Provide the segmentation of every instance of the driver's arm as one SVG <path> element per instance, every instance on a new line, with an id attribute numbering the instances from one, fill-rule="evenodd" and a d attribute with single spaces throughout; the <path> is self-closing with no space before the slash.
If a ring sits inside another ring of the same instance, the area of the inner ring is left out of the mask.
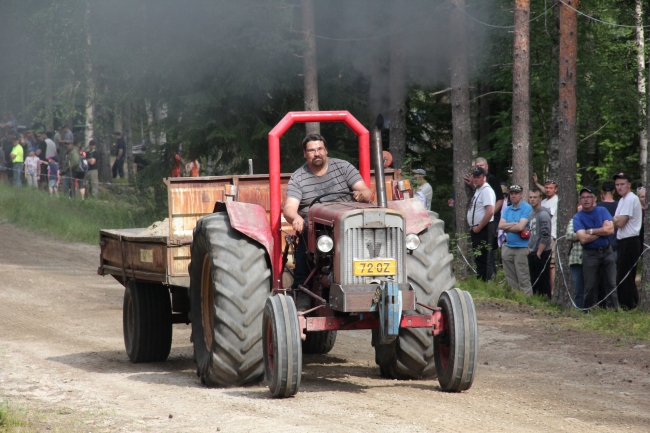
<path id="1" fill-rule="evenodd" d="M 373 198 L 373 193 L 371 189 L 367 186 L 363 180 L 361 180 L 356 183 L 352 186 L 354 200 L 358 202 L 370 202 Z M 286 219 L 286 214 L 285 217 Z"/>
<path id="2" fill-rule="evenodd" d="M 288 222 L 292 224 L 292 228 L 297 232 L 302 232 L 304 228 L 304 220 L 298 213 L 298 209 L 300 201 L 296 199 L 291 197 L 287 197 L 283 207 L 283 214 L 285 218 Z"/>

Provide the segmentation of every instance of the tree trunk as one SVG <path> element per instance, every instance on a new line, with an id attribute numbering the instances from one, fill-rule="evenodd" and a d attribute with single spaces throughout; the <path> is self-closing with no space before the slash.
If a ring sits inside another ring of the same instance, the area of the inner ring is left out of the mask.
<path id="1" fill-rule="evenodd" d="M 44 58 L 46 59 L 44 67 L 45 73 L 45 102 L 44 100 L 45 109 L 43 123 L 47 131 L 54 131 L 53 95 L 52 80 L 52 71 L 51 71 L 53 63 L 51 60 L 52 56 L 51 51 L 46 49 Z"/>
<path id="2" fill-rule="evenodd" d="M 650 257 L 646 255 L 643 261 L 643 265 L 641 285 L 639 289 L 639 308 L 646 311 L 650 311 Z M 646 152 L 646 162 L 644 184 L 646 187 L 646 201 L 644 221 L 644 237 L 642 250 L 644 251 L 650 243 L 650 212 L 648 212 L 648 205 L 650 201 L 648 195 L 650 188 L 650 159 Z M 647 130 L 650 131 L 650 98 L 647 98 L 648 104 L 646 112 L 648 117 L 647 120 Z M 647 68 L 650 74 L 650 67 Z M 650 82 L 650 76 L 648 78 Z"/>
<path id="3" fill-rule="evenodd" d="M 468 239 L 469 227 L 466 220 L 466 213 L 471 192 L 465 185 L 463 178 L 471 170 L 472 151 L 470 109 L 466 30 L 465 0 L 454 0 L 455 7 L 451 12 L 452 41 L 451 46 L 455 47 L 451 60 L 451 95 L 453 139 L 453 181 L 455 197 L 455 216 L 457 244 L 459 251 L 468 261 L 471 257 Z M 457 275 L 464 278 L 469 270 L 463 258 L 457 261 Z"/>
<path id="4" fill-rule="evenodd" d="M 157 145 L 157 136 L 155 132 L 154 119 L 154 113 L 153 113 L 150 100 L 145 99 L 145 109 L 147 116 L 147 122 L 149 133 L 149 141 L 151 145 Z"/>
<path id="5" fill-rule="evenodd" d="M 645 67 L 645 56 L 643 18 L 643 9 L 642 0 L 636 0 L 635 8 L 636 26 L 637 62 L 638 79 L 637 77 L 637 88 L 639 95 L 638 107 L 640 132 L 640 167 L 641 179 L 646 179 L 646 169 L 648 138 L 648 130 L 646 126 L 646 90 Z"/>
<path id="6" fill-rule="evenodd" d="M 86 89 L 86 98 L 85 109 L 86 119 L 84 133 L 84 148 L 88 147 L 89 143 L 94 137 L 95 112 L 94 108 L 95 100 L 95 92 L 93 76 L 93 67 L 91 58 L 92 46 L 92 42 L 89 23 L 90 11 L 90 3 L 87 1 L 84 22 L 86 28 L 87 42 L 86 63 L 85 67 L 87 88 Z"/>
<path id="7" fill-rule="evenodd" d="M 303 54 L 304 101 L 305 111 L 319 111 L 318 85 L 318 76 L 315 32 L 313 0 L 301 0 L 302 16 L 302 25 L 305 44 Z M 306 134 L 320 134 L 320 123 L 315 122 L 305 123 Z"/>
<path id="8" fill-rule="evenodd" d="M 116 100 L 114 104 L 113 115 L 113 132 L 118 131 L 125 133 L 124 132 L 124 127 L 122 115 L 122 111 L 117 101 Z"/>
<path id="9" fill-rule="evenodd" d="M 97 106 L 96 113 L 97 119 L 99 119 L 98 126 L 99 128 L 95 132 L 98 154 L 99 152 L 99 159 L 98 176 L 101 182 L 112 182 L 112 177 L 110 155 L 110 151 L 112 143 L 113 133 L 115 131 L 109 131 L 109 126 L 110 124 L 108 111 L 105 106 L 101 104 Z M 106 100 L 110 90 L 106 84 L 103 89 L 103 100 Z"/>
<path id="10" fill-rule="evenodd" d="M 490 95 L 479 98 L 480 109 L 479 114 L 479 152 L 487 152 L 490 148 L 489 143 L 490 123 L 489 119 L 490 113 Z M 479 87 L 479 96 L 484 95 L 490 92 L 490 85 L 482 82 Z"/>
<path id="11" fill-rule="evenodd" d="M 159 145 L 163 145 L 166 144 L 166 120 L 168 116 L 168 107 L 166 102 L 159 101 L 157 105 L 156 116 L 156 127 L 158 132 L 158 136 L 157 140 Z"/>
<path id="12" fill-rule="evenodd" d="M 513 157 L 513 182 L 527 189 L 531 175 L 528 170 L 529 152 L 531 151 L 530 140 L 530 59 L 529 41 L 530 35 L 530 0 L 515 0 L 514 31 L 513 76 L 513 94 L 512 135 Z"/>
<path id="13" fill-rule="evenodd" d="M 131 117 L 132 105 L 130 101 L 127 101 L 124 106 L 124 135 L 126 142 L 127 146 L 126 150 L 126 154 L 128 177 L 129 183 L 134 186 L 135 182 L 135 178 L 133 150 L 132 118 Z"/>
<path id="14" fill-rule="evenodd" d="M 402 22 L 401 18 L 403 5 L 398 2 L 391 3 L 391 25 L 392 33 L 390 37 L 389 48 L 389 97 L 390 99 L 389 150 L 393 158 L 393 167 L 401 170 L 406 158 L 406 128 L 405 121 L 406 109 L 405 105 L 406 85 L 406 73 L 403 55 L 403 47 L 402 32 L 398 30 Z"/>
<path id="15" fill-rule="evenodd" d="M 554 74 L 552 80 L 552 92 L 558 96 L 558 99 L 555 99 L 551 108 L 551 115 L 549 133 L 548 164 L 548 173 L 546 178 L 556 180 L 559 174 L 559 118 L 558 120 L 559 111 L 559 75 Z M 549 31 L 553 43 L 551 50 L 551 70 L 559 70 L 559 27 L 560 3 L 558 2 L 553 8 L 552 19 Z M 543 179 L 542 172 L 539 179 Z M 532 159 L 532 151 L 531 153 L 531 161 Z"/>
<path id="16" fill-rule="evenodd" d="M 576 183 L 577 143 L 577 97 L 576 92 L 577 70 L 577 15 L 574 10 L 562 4 L 560 8 L 560 24 L 559 111 L 558 115 L 559 129 L 559 175 L 557 181 L 559 186 L 558 201 L 558 218 L 557 222 L 558 236 L 565 231 L 569 221 L 575 213 L 577 204 Z M 568 292 L 564 285 L 562 278 L 562 272 L 557 271 L 556 276 L 555 288 L 553 296 L 555 301 L 567 307 L 571 306 Z M 565 241 L 558 241 L 559 251 L 556 257 L 556 269 L 560 269 L 560 259 L 565 273 L 569 272 L 568 258 L 569 244 Z M 567 4 L 574 8 L 578 9 L 578 0 L 565 0 Z"/>

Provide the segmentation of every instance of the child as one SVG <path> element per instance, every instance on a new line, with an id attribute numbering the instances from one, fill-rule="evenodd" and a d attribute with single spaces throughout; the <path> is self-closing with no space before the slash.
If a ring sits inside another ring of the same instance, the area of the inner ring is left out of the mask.
<path id="1" fill-rule="evenodd" d="M 29 148 L 29 156 L 25 160 L 25 175 L 27 179 L 28 186 L 34 188 L 38 188 L 38 181 L 40 178 L 40 160 L 35 154 L 37 149 L 33 148 Z"/>
<path id="2" fill-rule="evenodd" d="M 51 195 L 58 195 L 58 186 L 60 179 L 60 175 L 57 155 L 47 157 L 48 161 L 48 167 L 49 191 Z"/>

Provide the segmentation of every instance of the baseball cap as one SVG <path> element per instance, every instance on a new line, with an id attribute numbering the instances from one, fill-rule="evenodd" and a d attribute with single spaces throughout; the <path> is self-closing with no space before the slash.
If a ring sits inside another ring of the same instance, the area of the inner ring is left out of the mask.
<path id="1" fill-rule="evenodd" d="M 413 172 L 415 174 L 422 175 L 426 175 L 426 171 L 423 169 L 414 169 Z"/>
<path id="2" fill-rule="evenodd" d="M 472 171 L 472 176 L 477 176 L 486 175 L 486 174 L 485 170 L 481 167 L 475 167 Z"/>
<path id="3" fill-rule="evenodd" d="M 586 191 L 594 195 L 596 194 L 595 189 L 590 186 L 585 186 L 580 190 L 579 194 L 582 194 L 582 192 Z"/>
<path id="4" fill-rule="evenodd" d="M 58 158 L 57 155 L 52 155 L 54 156 L 51 156 L 46 159 L 51 160 L 52 160 L 56 162 L 58 162 Z"/>
<path id="5" fill-rule="evenodd" d="M 523 190 L 523 189 L 520 185 L 514 184 L 509 187 L 509 191 L 514 192 L 522 192 Z"/>
<path id="6" fill-rule="evenodd" d="M 601 187 L 602 192 L 603 191 L 610 192 L 615 190 L 615 186 L 614 182 L 610 181 L 604 181 Z"/>
<path id="7" fill-rule="evenodd" d="M 615 180 L 620 179 L 625 179 L 630 182 L 632 181 L 632 180 L 628 174 L 622 172 L 613 176 L 614 181 Z"/>

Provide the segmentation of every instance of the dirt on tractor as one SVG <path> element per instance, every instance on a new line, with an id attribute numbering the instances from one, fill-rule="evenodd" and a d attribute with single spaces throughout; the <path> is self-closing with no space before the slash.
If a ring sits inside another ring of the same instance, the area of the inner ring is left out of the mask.
<path id="1" fill-rule="evenodd" d="M 509 307 L 495 303 L 477 305 L 480 347 L 477 376 L 470 391 L 453 394 L 441 392 L 437 379 L 402 381 L 381 378 L 369 331 L 341 332 L 332 351 L 326 355 L 304 355 L 301 393 L 284 400 L 271 399 L 269 389 L 263 383 L 247 387 L 206 388 L 196 375 L 189 325 L 175 324 L 170 358 L 164 363 L 134 364 L 126 357 L 122 329 L 122 308 L 124 287 L 112 278 L 96 275 L 99 246 L 61 242 L 28 233 L 10 225 L 0 225 L 0 402 L 7 400 L 12 407 L 30 409 L 33 431 L 96 432 L 330 432 L 335 431 L 358 432 L 645 432 L 650 431 L 650 346 L 636 342 L 625 343 L 598 334 L 563 330 L 551 316 L 542 316 L 527 307 Z"/>

